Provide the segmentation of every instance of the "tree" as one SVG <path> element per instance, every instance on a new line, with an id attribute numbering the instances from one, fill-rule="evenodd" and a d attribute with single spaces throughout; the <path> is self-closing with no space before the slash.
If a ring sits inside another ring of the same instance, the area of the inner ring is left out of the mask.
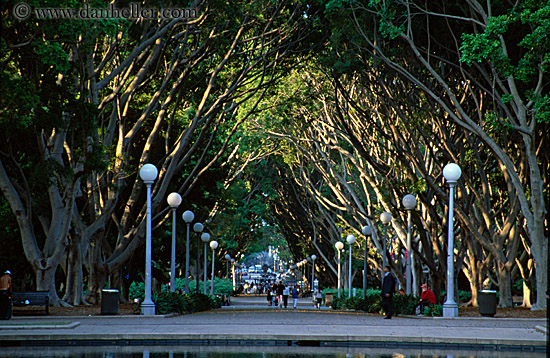
<path id="1" fill-rule="evenodd" d="M 548 96 L 545 84 L 548 80 L 548 47 L 547 29 L 548 3 L 536 1 L 519 2 L 508 5 L 470 1 L 463 3 L 425 3 L 414 1 L 372 1 L 367 4 L 357 1 L 348 3 L 332 1 L 328 9 L 335 14 L 334 19 L 351 18 L 354 30 L 349 37 L 342 31 L 335 31 L 343 48 L 358 49 L 365 60 L 374 59 L 373 65 L 383 64 L 398 74 L 400 78 L 432 101 L 445 115 L 445 119 L 463 129 L 482 143 L 497 161 L 499 169 L 510 185 L 506 190 L 511 202 L 517 199 L 525 225 L 535 261 L 538 287 L 546 287 L 546 262 L 548 241 L 544 233 L 545 196 L 542 187 L 544 180 L 539 162 L 541 149 L 548 145 L 540 135 L 548 122 Z M 545 308 L 544 290 L 537 290 L 536 308 Z M 356 60 L 347 53 L 340 60 L 351 67 Z M 503 144 L 495 134 L 504 132 L 511 141 Z M 509 271 L 511 265 L 504 259 L 505 265 L 501 270 Z"/>
<path id="2" fill-rule="evenodd" d="M 157 222 L 168 218 L 164 200 L 169 189 L 180 192 L 186 199 L 198 184 L 198 179 L 223 160 L 238 126 L 254 111 L 255 104 L 238 118 L 236 109 L 255 95 L 258 100 L 284 69 L 286 58 L 307 46 L 303 9 L 292 1 L 273 4 L 250 2 L 231 4 L 220 2 L 194 3 L 201 10 L 198 19 L 177 19 L 153 21 L 121 21 L 117 19 L 92 21 L 56 22 L 9 22 L 8 31 L 3 32 L 5 70 L 2 75 L 30 98 L 22 107 L 15 93 L 3 103 L 3 111 L 10 114 L 2 124 L 8 145 L 0 163 L 0 186 L 18 221 L 26 254 L 36 273 L 37 288 L 49 290 L 54 304 L 58 302 L 54 276 L 65 255 L 69 255 L 65 299 L 73 304 L 84 302 L 82 289 L 83 269 L 88 270 L 88 299 L 92 302 L 110 274 L 113 287 L 120 284 L 122 268 L 144 241 L 144 186 L 136 174 L 141 165 L 152 161 L 159 169 L 159 176 L 153 189 L 153 212 Z M 26 135 L 38 139 L 29 143 L 20 139 Z M 10 121 L 15 121 L 25 127 L 10 128 Z M 51 209 L 36 212 L 38 204 Z M 26 41 L 33 34 L 40 34 L 35 41 Z M 35 197 L 36 188 L 41 188 L 40 197 Z M 7 167 L 6 160 L 16 164 Z"/>

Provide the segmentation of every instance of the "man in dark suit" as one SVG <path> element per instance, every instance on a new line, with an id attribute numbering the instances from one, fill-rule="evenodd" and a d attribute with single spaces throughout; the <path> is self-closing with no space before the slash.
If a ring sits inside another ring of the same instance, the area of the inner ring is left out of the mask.
<path id="1" fill-rule="evenodd" d="M 395 291 L 395 278 L 391 275 L 389 266 L 385 266 L 383 270 L 384 270 L 384 276 L 382 284 L 382 307 L 385 311 L 386 315 L 385 319 L 391 319 L 393 312 L 393 307 L 392 298 Z"/>

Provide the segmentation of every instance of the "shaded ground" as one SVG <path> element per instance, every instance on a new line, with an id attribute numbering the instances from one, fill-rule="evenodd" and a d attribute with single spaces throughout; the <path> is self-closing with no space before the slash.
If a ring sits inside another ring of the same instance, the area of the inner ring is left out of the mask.
<path id="1" fill-rule="evenodd" d="M 55 316 L 97 316 L 101 315 L 101 305 L 94 305 L 92 306 L 60 307 L 49 307 L 50 315 Z M 519 307 L 513 308 L 497 308 L 496 318 L 546 318 L 546 310 L 531 311 L 530 309 Z M 14 307 L 14 316 L 41 316 L 45 315 L 45 309 L 38 307 Z M 118 315 L 132 315 L 139 314 L 139 310 L 136 304 L 120 304 L 118 310 Z M 459 317 L 481 317 L 476 307 L 461 307 L 459 310 Z"/>
<path id="2" fill-rule="evenodd" d="M 49 314 L 52 316 L 101 316 L 101 305 L 93 305 L 91 306 L 60 307 L 49 307 Z M 45 311 L 44 307 L 14 307 L 13 314 L 15 316 L 45 316 Z M 118 315 L 126 315 L 139 314 L 139 308 L 134 304 L 119 304 L 118 311 Z"/>
<path id="3" fill-rule="evenodd" d="M 537 310 L 533 311 L 527 308 L 519 307 L 512 308 L 497 308 L 495 317 L 498 318 L 546 318 L 546 310 Z M 481 317 L 477 307 L 460 307 L 459 310 L 459 317 Z"/>

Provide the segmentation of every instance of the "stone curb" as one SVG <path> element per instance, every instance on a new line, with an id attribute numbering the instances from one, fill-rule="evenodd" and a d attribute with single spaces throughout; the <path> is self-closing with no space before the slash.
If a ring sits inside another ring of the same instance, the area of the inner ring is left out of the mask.
<path id="1" fill-rule="evenodd" d="M 180 315 L 176 313 L 169 313 L 171 314 L 149 316 L 139 315 L 99 315 L 77 316 L 51 316 L 53 315 L 47 316 L 20 316 L 12 317 L 12 321 L 13 320 L 17 321 L 18 319 L 31 320 L 58 319 L 85 319 L 89 318 L 100 319 L 106 319 L 129 318 L 141 318 L 145 319 L 158 318 L 168 318 L 178 316 Z"/>
<path id="2" fill-rule="evenodd" d="M 80 325 L 80 322 L 72 322 L 68 324 L 59 325 L 44 323 L 46 324 L 26 325 L 0 325 L 0 330 L 24 330 L 47 329 L 71 329 L 76 327 Z"/>
<path id="3" fill-rule="evenodd" d="M 535 325 L 535 330 L 536 330 L 542 333 L 547 334 L 548 334 L 548 330 L 547 327 L 538 325 L 536 327 Z"/>
<path id="4" fill-rule="evenodd" d="M 493 348 L 492 350 L 499 350 L 497 346 L 514 347 L 528 347 L 532 349 L 539 347 L 542 351 L 545 347 L 545 342 L 527 339 L 512 341 L 506 339 L 476 338 L 425 337 L 407 336 L 392 337 L 376 336 L 370 337 L 342 334 L 328 336 L 317 334 L 265 334 L 249 335 L 244 339 L 242 335 L 234 334 L 212 334 L 196 333 L 150 334 L 136 333 L 120 334 L 115 337 L 108 335 L 96 333 L 84 334 L 58 333 L 56 334 L 28 334 L 24 336 L 15 335 L 2 337 L 1 339 L 16 342 L 33 342 L 38 345 L 48 345 L 48 342 L 71 342 L 75 345 L 86 345 L 92 342 L 98 345 L 129 345 L 131 341 L 135 344 L 156 345 L 184 344 L 197 345 L 227 345 L 231 342 L 239 342 L 245 345 L 256 345 L 257 343 L 268 342 L 285 345 L 303 342 L 306 344 L 315 342 L 319 346 L 331 346 L 335 345 L 354 346 L 368 346 L 381 344 L 388 345 L 418 345 L 418 349 L 424 346 L 429 347 L 435 345 L 445 345 L 449 348 L 459 348 L 464 345 L 472 349 L 480 349 L 481 346 Z"/>

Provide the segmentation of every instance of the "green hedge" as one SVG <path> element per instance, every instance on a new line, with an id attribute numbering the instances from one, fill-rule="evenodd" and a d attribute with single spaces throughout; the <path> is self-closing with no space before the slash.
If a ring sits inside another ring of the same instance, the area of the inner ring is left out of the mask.
<path id="1" fill-rule="evenodd" d="M 437 305 L 430 304 L 424 308 L 424 313 L 423 311 L 424 316 L 442 316 L 442 305 L 440 304 L 435 304 Z"/>
<path id="2" fill-rule="evenodd" d="M 348 298 L 343 296 L 339 300 L 336 296 L 333 300 L 332 309 L 351 309 L 364 311 L 370 313 L 381 313 L 382 311 L 380 290 L 367 290 L 366 298 L 358 297 L 352 297 Z M 418 301 L 418 297 L 411 295 L 401 295 L 397 294 L 393 296 L 393 307 L 396 314 L 413 315 L 415 312 L 416 305 Z"/>
<path id="3" fill-rule="evenodd" d="M 156 314 L 160 314 L 177 313 L 181 314 L 197 312 L 218 308 L 220 308 L 222 303 L 220 298 L 200 293 L 196 293 L 189 295 L 176 292 L 163 291 L 159 293 L 155 293 L 151 296 L 155 304 Z"/>
<path id="4" fill-rule="evenodd" d="M 161 292 L 156 292 L 152 294 L 152 299 L 155 304 L 155 308 L 156 314 L 180 313 L 179 314 L 198 312 L 218 308 L 220 308 L 222 304 L 221 299 L 215 296 L 205 295 L 201 293 L 193 293 L 189 295 L 177 292 L 170 292 L 168 286 L 164 286 Z M 144 299 L 144 283 L 137 283 L 135 282 L 130 285 L 129 296 L 130 300 L 138 299 L 140 304 L 139 307 Z M 189 284 L 192 292 L 194 289 L 193 285 Z M 178 289 L 178 283 L 176 279 L 176 289 Z M 221 283 L 220 285 L 223 291 L 223 286 Z"/>
<path id="5" fill-rule="evenodd" d="M 214 294 L 217 295 L 232 295 L 232 281 L 228 279 L 215 278 L 214 285 L 215 283 Z M 144 297 L 144 282 L 132 282 L 129 291 L 129 298 L 132 302 L 137 298 L 141 302 Z M 179 291 L 184 288 L 185 284 L 184 280 L 176 277 L 175 284 L 175 290 Z M 190 292 L 193 293 L 196 291 L 196 280 L 189 281 Z M 169 292 L 169 285 L 162 285 L 162 292 Z M 203 281 L 199 281 L 199 291 L 202 292 L 203 290 Z M 207 282 L 207 292 L 210 293 L 210 279 Z"/>
<path id="6" fill-rule="evenodd" d="M 221 279 L 216 277 L 214 281 L 214 295 L 231 295 L 233 292 L 233 285 L 231 280 L 227 279 Z M 176 290 L 183 288 L 185 281 L 182 279 L 176 279 L 176 282 L 175 286 Z M 196 280 L 190 280 L 189 284 L 190 292 L 196 292 Z M 199 281 L 199 292 L 202 292 L 204 287 L 203 281 Z M 207 280 L 207 292 L 210 293 L 211 282 L 210 280 Z M 163 289 L 169 290 L 169 285 L 164 285 Z"/>

